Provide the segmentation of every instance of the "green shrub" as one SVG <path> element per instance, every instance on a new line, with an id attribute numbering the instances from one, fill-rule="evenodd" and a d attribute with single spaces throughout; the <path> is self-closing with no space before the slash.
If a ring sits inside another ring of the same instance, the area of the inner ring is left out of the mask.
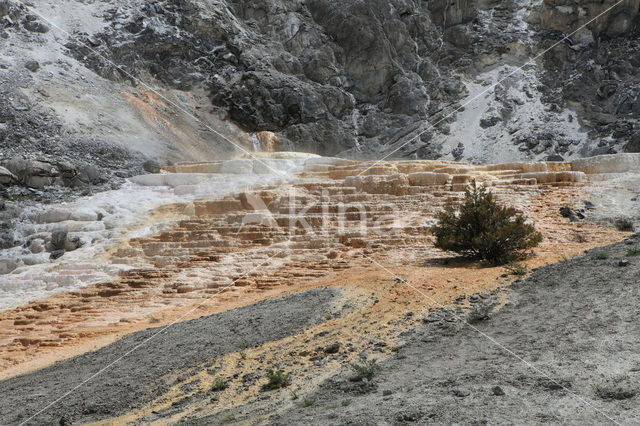
<path id="1" fill-rule="evenodd" d="M 605 252 L 599 252 L 596 257 L 601 260 L 605 260 L 609 258 L 609 253 Z"/>
<path id="2" fill-rule="evenodd" d="M 351 365 L 352 369 L 356 372 L 359 378 L 365 378 L 370 381 L 381 368 L 377 363 L 378 362 L 374 359 L 368 361 L 364 361 L 360 363 L 352 363 Z"/>
<path id="3" fill-rule="evenodd" d="M 620 231 L 627 232 L 632 232 L 634 231 L 634 227 L 633 222 L 627 219 L 620 219 L 615 222 L 615 224 L 616 228 Z"/>
<path id="4" fill-rule="evenodd" d="M 342 401 L 341 405 L 344 407 L 346 407 L 350 405 L 351 404 L 351 400 L 350 399 L 346 399 Z"/>
<path id="5" fill-rule="evenodd" d="M 269 381 L 263 386 L 263 390 L 273 390 L 282 388 L 287 386 L 290 382 L 290 374 L 285 374 L 280 370 L 275 371 L 271 369 L 268 370 L 266 375 Z"/>
<path id="6" fill-rule="evenodd" d="M 312 406 L 315 402 L 315 400 L 311 399 L 305 399 L 303 404 L 305 408 L 306 407 Z"/>
<path id="7" fill-rule="evenodd" d="M 221 379 L 217 379 L 212 386 L 211 390 L 214 391 L 220 391 L 224 390 L 227 386 L 225 381 Z"/>
<path id="8" fill-rule="evenodd" d="M 640 255 L 640 249 L 629 249 L 626 255 L 629 257 L 636 256 Z"/>
<path id="9" fill-rule="evenodd" d="M 536 231 L 533 225 L 525 223 L 526 219 L 522 214 L 518 214 L 514 208 L 501 206 L 494 201 L 492 193 L 487 191 L 483 186 L 478 187 L 474 182 L 473 186 L 465 191 L 465 199 L 460 205 L 449 205 L 437 215 L 438 224 L 431 228 L 431 232 L 436 238 L 435 246 L 446 251 L 450 251 L 480 259 L 491 264 L 503 264 L 513 259 L 518 252 L 538 245 L 542 239 L 542 235 Z"/>
<path id="10" fill-rule="evenodd" d="M 508 271 L 508 273 L 518 276 L 522 276 L 526 275 L 528 271 L 528 267 L 519 263 L 515 262 L 511 262 L 503 267 Z"/>

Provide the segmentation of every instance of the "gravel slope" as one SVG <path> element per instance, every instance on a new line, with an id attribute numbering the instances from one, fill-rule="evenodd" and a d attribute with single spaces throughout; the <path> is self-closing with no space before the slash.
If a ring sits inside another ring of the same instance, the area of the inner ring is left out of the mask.
<path id="1" fill-rule="evenodd" d="M 29 424 L 80 424 L 117 416 L 143 404 L 164 393 L 173 383 L 176 374 L 192 367 L 205 365 L 215 357 L 285 337 L 323 320 L 341 293 L 336 289 L 316 289 L 258 303 L 247 307 L 177 324 L 167 329 L 115 364 L 110 368 L 34 418 Z M 7 425 L 21 423 L 88 378 L 161 330 L 157 328 L 138 332 L 102 349 L 59 363 L 39 371 L 0 382 L 0 424 Z M 170 373 L 174 379 L 167 378 Z"/>
<path id="2" fill-rule="evenodd" d="M 605 424 L 610 423 L 637 424 L 640 414 L 637 394 L 640 387 L 640 306 L 640 256 L 627 257 L 627 251 L 640 243 L 640 235 L 625 242 L 588 252 L 583 256 L 536 270 L 530 277 L 515 284 L 510 295 L 510 303 L 488 320 L 475 323 L 472 329 L 462 321 L 433 321 L 411 333 L 406 345 L 391 359 L 384 363 L 382 372 L 369 385 L 348 381 L 354 373 L 346 371 L 324 383 L 315 394 L 301 397 L 315 402 L 309 407 L 303 407 L 303 402 L 284 414 L 270 419 L 278 424 L 402 424 L 408 422 L 447 424 Z M 509 353 L 480 334 L 490 337 L 514 353 Z M 601 251 L 609 254 L 609 259 L 599 259 Z M 629 266 L 618 265 L 628 260 Z"/>

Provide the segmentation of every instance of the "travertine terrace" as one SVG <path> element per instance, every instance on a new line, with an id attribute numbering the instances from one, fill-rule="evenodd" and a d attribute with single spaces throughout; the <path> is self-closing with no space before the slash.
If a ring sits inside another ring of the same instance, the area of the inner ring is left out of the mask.
<path id="1" fill-rule="evenodd" d="M 264 186 L 219 199 L 200 197 L 193 201 L 161 205 L 145 222 L 154 224 L 156 232 L 115 243 L 104 256 L 78 264 L 61 262 L 49 271 L 47 277 L 81 277 L 97 267 L 125 267 L 116 279 L 61 293 L 0 313 L 0 355 L 5 377 L 99 346 L 131 331 L 235 308 L 269 297 L 318 286 L 342 286 L 364 298 L 371 292 L 397 316 L 419 303 L 433 304 L 409 288 L 397 289 L 394 274 L 404 277 L 443 305 L 464 294 L 495 291 L 509 283 L 501 268 L 483 268 L 464 264 L 455 269 L 445 268 L 438 260 L 448 256 L 434 248 L 427 227 L 433 223 L 434 213 L 450 202 L 460 200 L 467 185 L 474 180 L 490 186 L 499 199 L 524 211 L 544 234 L 545 240 L 527 262 L 532 266 L 550 263 L 592 247 L 621 239 L 623 233 L 585 222 L 571 222 L 559 215 L 560 206 L 577 206 L 590 181 L 610 178 L 615 174 L 637 169 L 639 156 L 609 156 L 572 162 L 519 163 L 484 166 L 438 161 L 409 161 L 369 163 L 286 153 L 211 163 L 176 164 L 160 174 L 134 178 L 141 185 L 169 185 L 178 193 L 192 193 L 196 182 L 218 173 L 256 174 L 287 170 L 297 173 L 288 183 L 277 187 Z"/>

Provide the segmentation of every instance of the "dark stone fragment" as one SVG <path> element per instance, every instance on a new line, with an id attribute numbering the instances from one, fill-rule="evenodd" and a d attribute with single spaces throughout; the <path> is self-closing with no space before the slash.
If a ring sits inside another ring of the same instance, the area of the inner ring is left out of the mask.
<path id="1" fill-rule="evenodd" d="M 64 252 L 66 240 L 67 240 L 67 231 L 63 229 L 59 229 L 52 232 L 51 239 L 51 243 L 52 251 L 62 250 Z"/>
<path id="2" fill-rule="evenodd" d="M 334 343 L 324 348 L 324 352 L 328 354 L 334 354 L 339 352 L 340 348 L 340 344 L 338 343 Z"/>
<path id="3" fill-rule="evenodd" d="M 65 251 L 66 250 L 62 249 L 60 250 L 56 250 L 52 251 L 50 255 L 50 259 L 54 260 L 59 258 L 64 255 Z"/>
<path id="4" fill-rule="evenodd" d="M 497 396 L 501 396 L 505 395 L 505 393 L 503 389 L 499 386 L 496 386 L 492 388 L 492 390 L 493 394 Z"/>

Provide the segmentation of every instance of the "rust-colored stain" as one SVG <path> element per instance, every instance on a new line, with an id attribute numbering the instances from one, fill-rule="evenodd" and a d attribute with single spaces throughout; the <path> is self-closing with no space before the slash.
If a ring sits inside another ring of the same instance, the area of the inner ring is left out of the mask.
<path id="1" fill-rule="evenodd" d="M 170 142 L 171 146 L 185 154 L 187 158 L 200 159 L 204 155 L 210 159 L 216 159 L 217 157 L 214 147 L 210 146 L 196 129 L 202 126 L 197 120 L 206 121 L 203 117 L 196 118 L 192 117 L 195 113 L 191 111 L 175 112 L 175 107 L 169 108 L 164 100 L 152 91 L 139 90 L 134 93 L 126 92 L 122 94 L 123 98 L 130 103 L 148 125 Z M 189 100 L 195 103 L 192 95 Z"/>
<path id="2" fill-rule="evenodd" d="M 272 297 L 317 286 L 331 285 L 370 291 L 389 309 L 402 315 L 405 304 L 415 310 L 425 299 L 407 286 L 380 288 L 361 282 L 364 275 L 378 281 L 388 279 L 390 274 L 374 263 L 371 258 L 395 273 L 410 279 L 415 286 L 442 303 L 449 303 L 462 294 L 492 290 L 504 285 L 501 268 L 481 268 L 463 263 L 454 268 L 440 265 L 436 261 L 446 255 L 433 247 L 432 239 L 424 225 L 447 202 L 461 198 L 462 193 L 426 186 L 420 192 L 398 195 L 365 193 L 343 185 L 343 178 L 331 179 L 319 171 L 317 182 L 294 184 L 292 188 L 275 188 L 257 193 L 273 214 L 269 221 L 243 223 L 244 215 L 253 212 L 245 194 L 219 199 L 163 206 L 148 220 L 166 225 L 156 234 L 123 242 L 109 252 L 106 261 L 133 266 L 116 280 L 89 286 L 76 291 L 58 294 L 0 314 L 0 377 L 9 377 L 106 344 L 132 331 L 232 309 Z M 526 263 L 532 267 L 552 263 L 594 247 L 621 240 L 626 234 L 593 224 L 573 222 L 561 217 L 557 209 L 564 205 L 573 205 L 584 184 L 566 185 L 508 185 L 495 189 L 498 199 L 508 202 L 526 213 L 543 233 L 546 239 Z M 358 202 L 363 211 L 346 212 L 346 223 L 335 222 L 336 206 L 344 202 Z M 293 221 L 285 195 L 293 188 L 301 205 Z M 372 221 L 376 219 L 378 228 L 360 228 L 358 220 L 363 214 Z M 325 218 L 318 217 L 321 207 L 311 205 L 323 197 L 329 213 Z M 145 107 L 157 112 L 151 105 L 161 106 L 162 102 L 150 94 Z M 388 219 L 389 205 L 396 207 L 396 212 Z"/>

